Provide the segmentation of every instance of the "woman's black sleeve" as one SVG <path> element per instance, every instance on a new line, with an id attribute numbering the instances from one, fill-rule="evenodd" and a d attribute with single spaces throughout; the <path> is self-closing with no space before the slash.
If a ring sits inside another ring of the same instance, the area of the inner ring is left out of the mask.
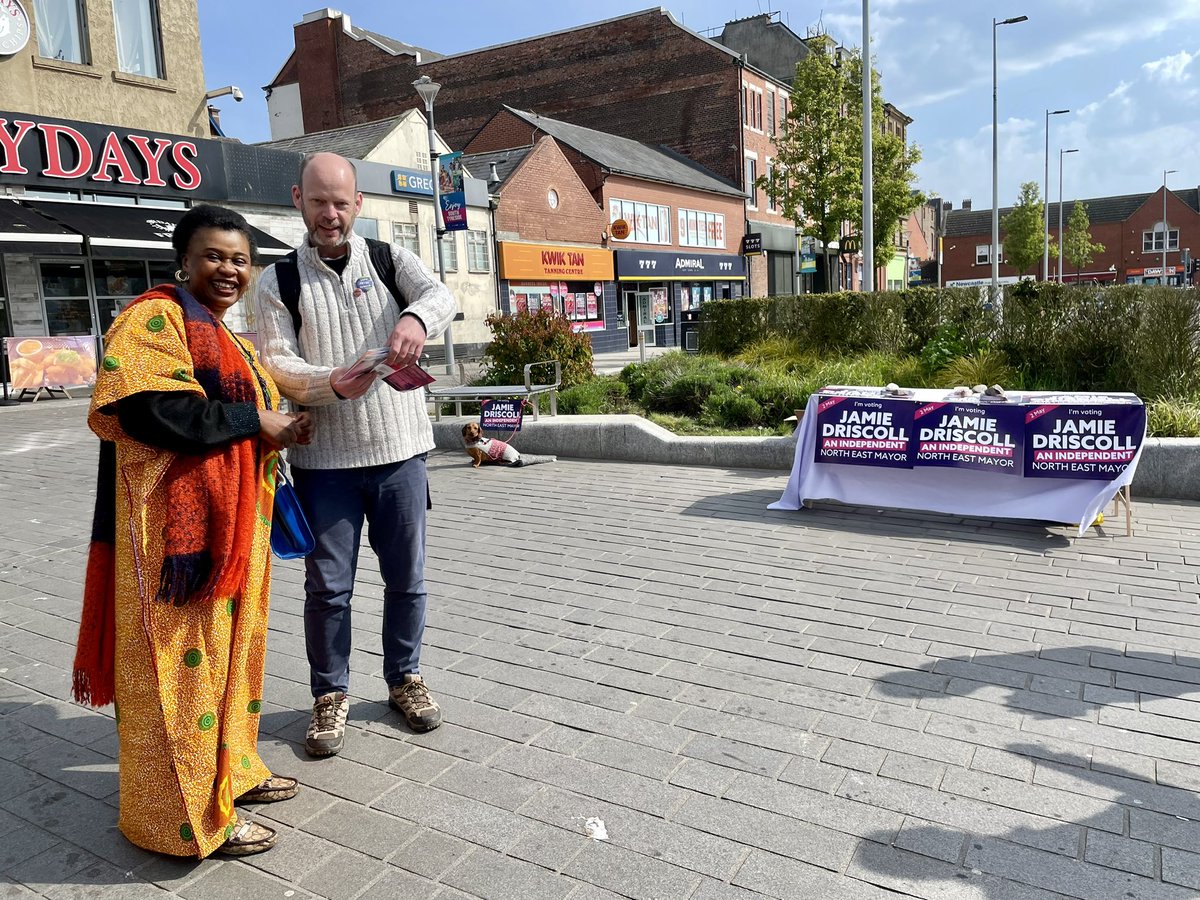
<path id="1" fill-rule="evenodd" d="M 140 392 L 116 401 L 116 412 L 121 428 L 131 437 L 145 444 L 173 452 L 199 454 L 241 438 L 256 434 L 260 431 L 259 415 L 254 403 L 228 403 L 210 400 L 194 392 Z"/>

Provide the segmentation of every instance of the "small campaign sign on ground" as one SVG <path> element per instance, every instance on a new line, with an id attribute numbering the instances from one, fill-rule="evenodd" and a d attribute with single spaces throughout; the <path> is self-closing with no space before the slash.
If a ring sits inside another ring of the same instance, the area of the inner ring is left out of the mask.
<path id="1" fill-rule="evenodd" d="M 480 427 L 486 430 L 520 431 L 523 415 L 523 401 L 519 399 L 486 399 L 481 402 L 481 412 Z"/>
<path id="2" fill-rule="evenodd" d="M 914 414 L 914 428 L 917 445 L 914 465 L 918 467 L 930 466 L 974 469 L 1020 476 L 1023 466 L 1024 409 L 1013 406 L 986 406 L 964 403 L 930 403 L 916 407 Z"/>
<path id="3" fill-rule="evenodd" d="M 914 443 L 911 439 L 916 405 L 910 401 L 881 398 L 877 399 L 822 395 L 817 406 L 817 433 L 814 462 L 901 468 L 912 468 Z"/>
<path id="4" fill-rule="evenodd" d="M 1098 403 L 1043 404 L 1025 408 L 1025 477 L 1047 477 L 1081 479 L 1112 480 L 1119 476 L 1134 459 L 1145 435 L 1146 413 L 1144 405 L 1126 400 L 1107 402 L 1100 398 Z"/>

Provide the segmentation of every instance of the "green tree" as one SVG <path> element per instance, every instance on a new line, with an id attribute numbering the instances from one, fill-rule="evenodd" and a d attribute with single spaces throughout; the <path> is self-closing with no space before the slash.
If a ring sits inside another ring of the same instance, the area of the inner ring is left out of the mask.
<path id="1" fill-rule="evenodd" d="M 1104 252 L 1105 246 L 1101 243 L 1091 241 L 1090 220 L 1086 203 L 1076 201 L 1074 205 L 1063 236 L 1063 253 L 1065 260 L 1076 268 L 1077 280 L 1080 272 L 1092 263 L 1095 255 Z"/>
<path id="2" fill-rule="evenodd" d="M 759 178 L 757 185 L 769 191 L 784 216 L 805 224 L 806 232 L 827 244 L 838 239 L 846 223 L 857 223 L 862 234 L 862 56 L 858 51 L 840 55 L 828 35 L 819 35 L 808 42 L 811 53 L 797 65 L 786 129 L 776 137 L 776 159 L 771 178 Z M 875 261 L 884 266 L 893 254 L 899 223 L 923 201 L 913 189 L 914 167 L 921 157 L 918 147 L 906 145 L 899 136 L 883 133 L 884 113 L 880 80 L 876 71 L 873 83 L 873 212 Z M 832 284 L 829 274 L 830 257 L 825 256 L 827 286 Z"/>
<path id="3" fill-rule="evenodd" d="M 1045 241 L 1043 202 L 1036 182 L 1025 182 L 1021 186 L 1018 202 L 1000 222 L 1003 236 L 1003 255 L 1005 260 L 1023 276 L 1041 260 Z"/>
<path id="4" fill-rule="evenodd" d="M 855 194 L 861 171 L 861 134 L 856 123 L 846 115 L 848 97 L 846 73 L 837 59 L 832 40 L 823 34 L 809 41 L 810 53 L 797 64 L 786 128 L 776 136 L 776 158 L 771 179 L 760 178 L 756 184 L 770 192 L 783 215 L 799 223 L 804 222 L 806 232 L 828 245 L 839 238 L 843 224 L 856 218 Z M 829 255 L 824 255 L 827 287 L 831 285 Z"/>
<path id="5" fill-rule="evenodd" d="M 915 144 L 907 145 L 899 135 L 884 132 L 885 117 L 881 81 L 878 71 L 873 68 L 872 95 L 873 229 L 874 259 L 876 266 L 886 266 L 895 254 L 897 233 L 904 221 L 925 199 L 915 188 L 915 167 L 921 158 L 920 149 Z M 858 177 L 854 219 L 861 235 L 863 217 L 861 191 L 863 163 L 861 141 L 863 59 L 861 53 L 855 51 L 847 63 L 848 80 L 847 117 L 857 124 L 858 141 L 857 164 Z"/>

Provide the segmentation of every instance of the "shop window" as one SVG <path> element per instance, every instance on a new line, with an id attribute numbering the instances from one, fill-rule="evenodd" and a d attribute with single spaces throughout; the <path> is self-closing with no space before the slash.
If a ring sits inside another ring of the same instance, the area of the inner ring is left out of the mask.
<path id="1" fill-rule="evenodd" d="M 397 244 L 416 255 L 420 257 L 420 246 L 418 229 L 416 224 L 408 223 L 392 222 L 393 243 Z"/>
<path id="2" fill-rule="evenodd" d="M 446 272 L 458 272 L 456 232 L 447 231 L 443 235 L 440 246 Z M 436 255 L 439 249 L 439 243 L 437 236 L 436 229 L 431 229 L 432 244 L 434 252 L 434 270 L 437 271 L 437 260 Z"/>
<path id="3" fill-rule="evenodd" d="M 378 219 L 360 217 L 355 219 L 353 227 L 353 231 L 360 236 L 364 238 L 378 240 Z"/>
<path id="4" fill-rule="evenodd" d="M 33 0 L 39 55 L 46 58 L 75 63 L 87 64 L 91 62 L 87 38 L 86 21 L 82 0 Z"/>
<path id="5" fill-rule="evenodd" d="M 81 260 L 74 262 L 39 262 L 39 279 L 45 306 L 47 329 L 49 336 L 66 335 L 83 335 L 93 333 L 91 307 L 85 262 Z"/>
<path id="6" fill-rule="evenodd" d="M 594 284 L 588 283 L 559 283 L 552 287 L 544 284 L 536 285 L 513 284 L 509 289 L 510 309 L 512 313 L 550 311 L 563 316 L 574 324 L 575 330 L 586 331 L 603 330 L 604 324 L 603 299 L 595 294 Z"/>
<path id="7" fill-rule="evenodd" d="M 119 71 L 154 78 L 164 78 L 164 71 L 157 0 L 113 0 L 113 8 Z"/>
<path id="8" fill-rule="evenodd" d="M 725 215 L 680 208 L 678 212 L 679 241 L 682 246 L 725 249 Z"/>
<path id="9" fill-rule="evenodd" d="M 613 198 L 609 200 L 610 208 L 610 223 L 619 219 L 625 220 L 630 226 L 629 236 L 623 240 L 627 242 L 633 242 L 670 245 L 671 241 L 670 207 Z M 621 239 L 612 238 L 615 242 Z"/>
<path id="10" fill-rule="evenodd" d="M 468 258 L 468 271 L 485 273 L 490 271 L 487 238 L 487 231 L 467 230 L 466 235 Z"/>
<path id="11" fill-rule="evenodd" d="M 99 331 L 106 331 L 114 318 L 135 298 L 146 291 L 151 283 L 147 277 L 147 264 L 143 261 L 113 260 L 92 260 L 93 281 L 96 297 L 96 310 L 99 317 Z M 168 280 L 174 281 L 173 273 Z M 163 283 L 155 280 L 154 284 Z"/>

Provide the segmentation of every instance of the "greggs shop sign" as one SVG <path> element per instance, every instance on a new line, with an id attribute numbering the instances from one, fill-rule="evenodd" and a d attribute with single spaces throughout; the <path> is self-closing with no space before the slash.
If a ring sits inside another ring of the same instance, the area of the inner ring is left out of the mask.
<path id="1" fill-rule="evenodd" d="M 0 112 L 0 182 L 59 188 L 89 189 L 104 192 L 191 196 L 198 198 L 220 198 L 226 193 L 223 157 L 215 142 L 187 137 L 120 129 L 98 124 L 53 119 L 16 113 Z"/>
<path id="2" fill-rule="evenodd" d="M 500 277 L 510 280 L 565 280 L 612 281 L 614 275 L 613 256 L 611 251 L 593 248 L 506 242 L 500 242 Z"/>

